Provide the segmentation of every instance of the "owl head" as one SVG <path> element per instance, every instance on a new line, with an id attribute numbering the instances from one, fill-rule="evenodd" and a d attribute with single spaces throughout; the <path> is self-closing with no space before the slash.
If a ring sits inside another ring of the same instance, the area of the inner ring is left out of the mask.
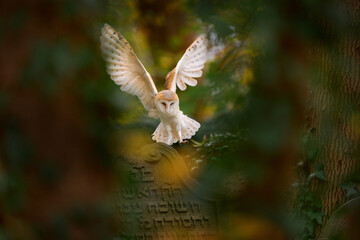
<path id="1" fill-rule="evenodd" d="M 176 113 L 179 109 L 179 100 L 178 95 L 174 92 L 170 90 L 164 90 L 160 92 L 155 96 L 155 103 L 157 110 L 163 113 L 167 114 Z"/>

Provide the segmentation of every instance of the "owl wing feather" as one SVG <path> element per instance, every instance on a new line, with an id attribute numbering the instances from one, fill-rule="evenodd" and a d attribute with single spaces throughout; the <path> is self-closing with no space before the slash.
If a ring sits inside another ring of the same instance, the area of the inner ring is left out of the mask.
<path id="1" fill-rule="evenodd" d="M 105 24 L 101 31 L 101 35 L 100 40 L 103 57 L 107 64 L 107 71 L 111 78 L 116 84 L 121 86 L 121 90 L 139 98 L 147 111 L 149 111 L 149 115 L 156 118 L 156 110 L 154 100 L 154 96 L 158 93 L 155 85 L 150 75 L 146 70 L 143 65 L 137 57 L 127 41 L 121 34 L 117 32 L 109 25 Z"/>
<path id="2" fill-rule="evenodd" d="M 172 91 L 176 92 L 176 87 L 183 91 L 188 87 L 185 85 L 193 86 L 197 86 L 197 80 L 194 79 L 202 76 L 202 70 L 207 59 L 207 43 L 205 35 L 203 35 L 198 38 L 189 46 L 180 60 L 172 71 L 167 74 L 166 79 L 165 88 Z"/>

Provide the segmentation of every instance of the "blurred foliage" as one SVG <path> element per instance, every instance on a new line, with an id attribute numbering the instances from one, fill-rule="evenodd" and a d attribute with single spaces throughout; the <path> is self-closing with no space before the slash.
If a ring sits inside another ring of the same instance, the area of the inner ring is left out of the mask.
<path id="1" fill-rule="evenodd" d="M 174 1 L 160 0 L 56 1 L 41 0 L 35 2 L 26 1 L 22 4 L 10 2 L 0 4 L 1 81 L 0 90 L 0 239 L 110 239 L 114 226 L 110 221 L 110 210 L 106 207 L 109 193 L 119 178 L 117 155 L 125 155 L 152 141 L 150 136 L 159 122 L 148 117 L 139 100 L 120 91 L 106 73 L 99 46 L 100 29 L 105 22 L 115 27 L 127 38 L 140 60 L 151 74 L 158 89 L 162 90 L 166 74 L 173 69 L 185 50 L 197 35 L 205 32 L 210 40 L 213 57 L 206 65 L 205 72 L 198 85 L 183 92 L 178 91 L 181 111 L 201 122 L 202 126 L 191 144 L 174 146 L 186 159 L 192 174 L 203 184 L 220 192 L 228 182 L 235 188 L 242 188 L 225 200 L 221 214 L 228 220 L 223 229 L 227 239 L 314 239 L 316 230 L 325 222 L 319 193 L 313 187 L 314 181 L 327 184 L 326 163 L 319 160 L 325 146 L 313 137 L 322 131 L 330 136 L 334 125 L 339 124 L 330 113 L 321 130 L 305 124 L 305 109 L 308 104 L 305 92 L 309 79 L 315 79 L 315 86 L 324 87 L 319 79 L 323 69 L 311 62 L 307 55 L 313 45 L 324 47 L 331 57 L 331 68 L 341 71 L 343 58 L 332 50 L 344 33 L 359 29 L 359 21 L 351 14 L 346 14 L 347 1 L 291 1 L 281 0 L 269 2 L 258 0 L 182 0 Z M 359 193 L 357 172 L 356 168 L 339 184 L 349 198 Z M 357 105 L 341 101 L 337 91 L 339 85 L 325 85 L 331 97 L 340 104 L 334 107 L 356 110 Z M 359 114 L 350 116 L 351 126 L 359 127 Z"/>

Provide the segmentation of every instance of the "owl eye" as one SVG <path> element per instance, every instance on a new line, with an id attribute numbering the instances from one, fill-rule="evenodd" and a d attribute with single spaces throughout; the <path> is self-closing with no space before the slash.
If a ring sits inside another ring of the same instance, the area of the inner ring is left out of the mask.
<path id="1" fill-rule="evenodd" d="M 162 104 L 165 108 L 166 106 L 166 105 L 163 101 Z"/>
<path id="2" fill-rule="evenodd" d="M 175 103 L 173 102 L 169 105 L 171 106 Z"/>

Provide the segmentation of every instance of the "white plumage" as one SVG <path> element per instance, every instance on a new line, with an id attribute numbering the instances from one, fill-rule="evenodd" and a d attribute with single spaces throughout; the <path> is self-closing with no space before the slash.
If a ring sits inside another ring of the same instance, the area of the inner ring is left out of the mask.
<path id="1" fill-rule="evenodd" d="M 177 86 L 181 90 L 185 90 L 187 86 L 196 86 L 198 81 L 193 78 L 201 77 L 203 68 L 207 57 L 207 48 L 205 36 L 201 36 L 192 43 L 176 66 L 166 77 L 165 90 L 158 92 L 154 83 L 150 75 L 146 70 L 133 51 L 129 44 L 123 36 L 115 31 L 110 25 L 105 24 L 101 31 L 100 42 L 104 60 L 107 62 L 107 71 L 114 82 L 119 85 L 121 90 L 130 94 L 135 95 L 139 98 L 151 117 L 156 118 L 160 118 L 161 121 L 153 134 L 152 139 L 158 142 L 162 142 L 170 145 L 177 142 L 182 143 L 184 139 L 189 139 L 197 132 L 200 127 L 199 123 L 183 114 L 179 107 L 179 99 L 176 93 Z"/>

